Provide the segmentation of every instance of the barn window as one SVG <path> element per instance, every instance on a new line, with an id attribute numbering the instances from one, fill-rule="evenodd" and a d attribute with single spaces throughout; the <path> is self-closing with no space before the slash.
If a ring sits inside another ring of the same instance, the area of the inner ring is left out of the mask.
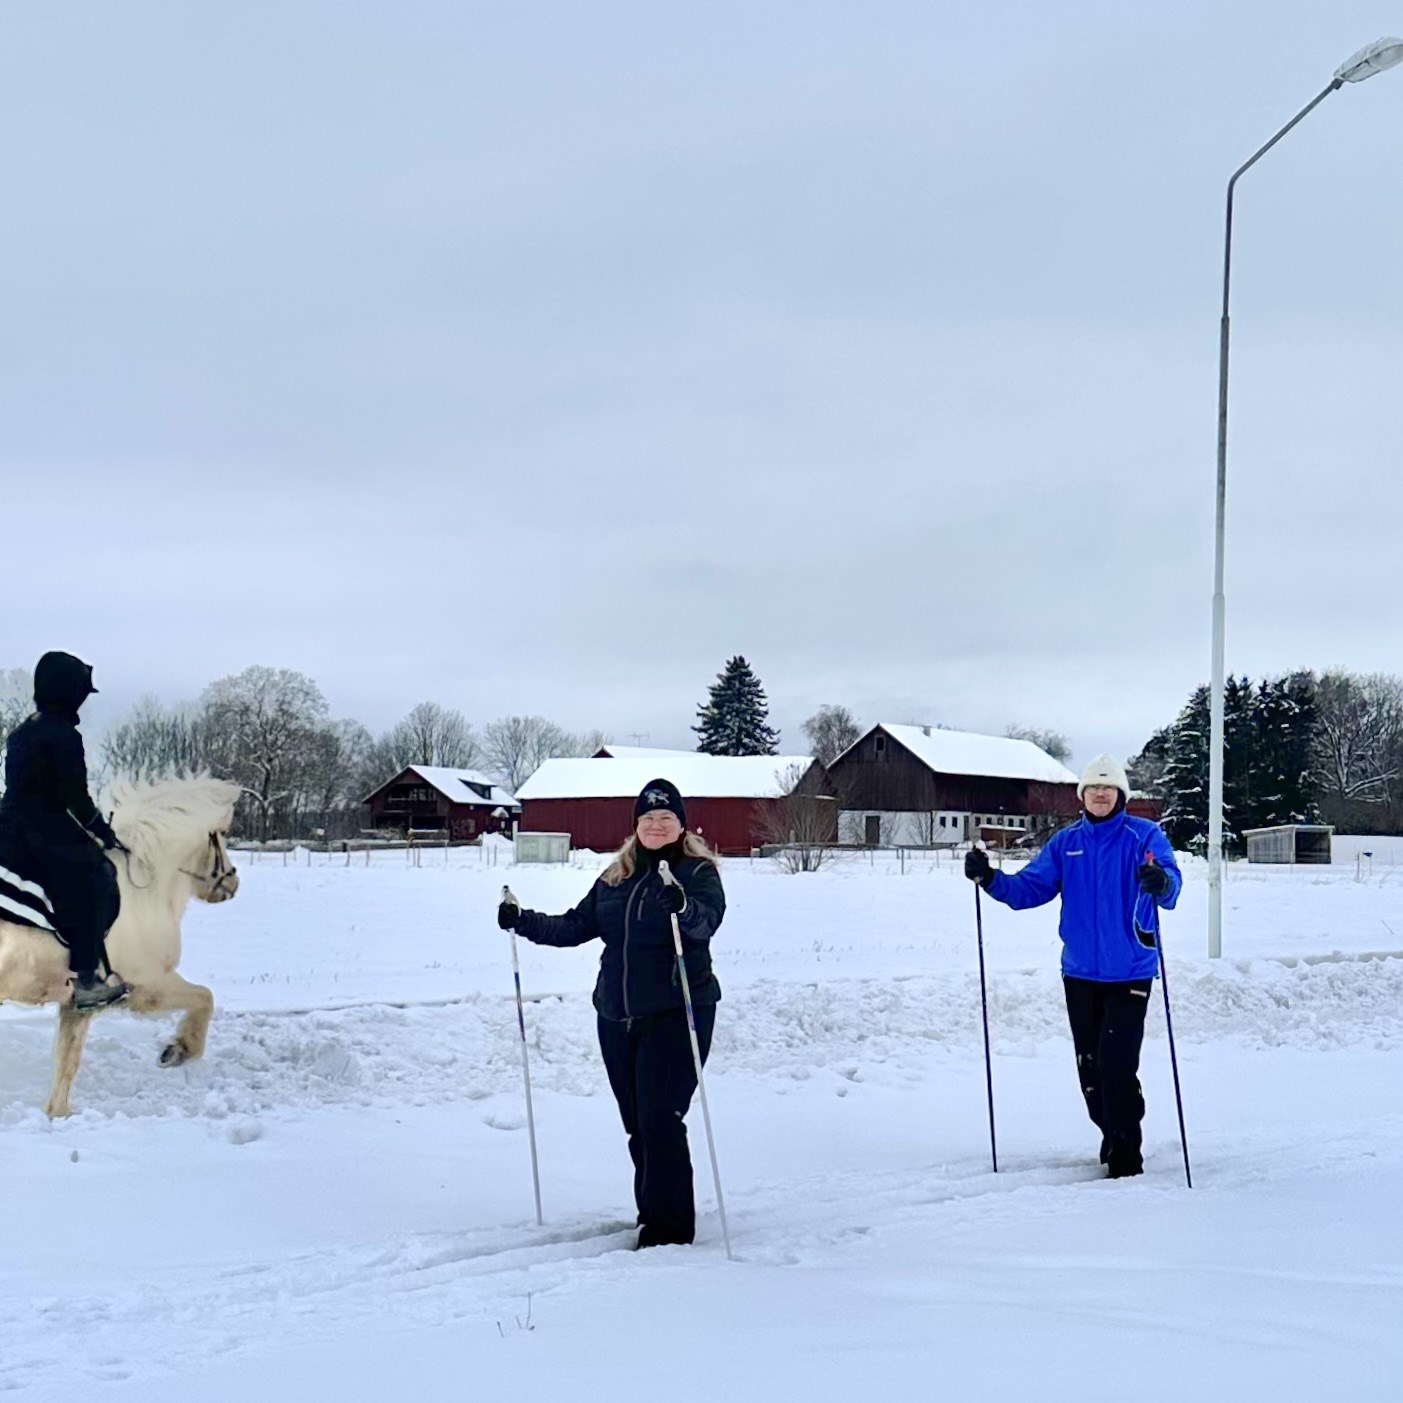
<path id="1" fill-rule="evenodd" d="M 886 759 L 886 738 L 883 734 L 878 734 L 875 739 L 875 750 L 878 757 Z"/>

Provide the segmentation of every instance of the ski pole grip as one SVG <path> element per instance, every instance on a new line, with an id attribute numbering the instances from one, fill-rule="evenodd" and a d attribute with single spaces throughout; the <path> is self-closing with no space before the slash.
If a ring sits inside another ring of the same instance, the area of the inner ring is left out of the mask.
<path id="1" fill-rule="evenodd" d="M 659 871 L 661 879 L 665 884 L 674 886 L 678 884 L 670 868 L 669 863 L 665 860 L 659 861 Z"/>
<path id="2" fill-rule="evenodd" d="M 513 894 L 509 886 L 503 885 L 501 899 L 503 903 L 520 907 L 519 899 Z"/>

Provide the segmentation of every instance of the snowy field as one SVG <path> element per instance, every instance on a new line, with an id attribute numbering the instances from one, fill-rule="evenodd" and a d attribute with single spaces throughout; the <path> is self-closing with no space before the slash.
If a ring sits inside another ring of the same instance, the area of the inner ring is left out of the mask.
<path id="1" fill-rule="evenodd" d="M 1230 869 L 1225 904 L 1225 959 L 1205 959 L 1205 872 L 1195 863 L 1165 936 L 1196 1186 L 1185 1189 L 1158 990 L 1144 1057 L 1147 1174 L 1135 1181 L 1105 1182 L 1078 1093 L 1057 976 L 1056 907 L 1020 914 L 984 904 L 1001 1173 L 990 1172 L 971 888 L 953 864 L 862 858 L 810 877 L 734 860 L 724 870 L 731 909 L 714 948 L 724 994 L 708 1077 L 736 1261 L 723 1255 L 698 1112 L 691 1118 L 701 1211 L 698 1245 L 631 1253 L 628 1155 L 596 1050 L 589 999 L 598 949 L 522 951 L 547 1226 L 534 1225 L 507 939 L 493 920 L 504 879 L 528 905 L 559 911 L 583 894 L 596 868 L 492 868 L 478 851 L 345 858 L 241 854 L 241 894 L 227 907 L 191 909 L 183 972 L 213 987 L 219 1006 L 204 1062 L 158 1070 L 159 1024 L 111 1014 L 96 1023 L 67 1123 L 44 1121 L 52 1015 L 0 1009 L 0 1395 L 140 1399 L 444 1398 L 868 1399 L 895 1387 L 902 1399 L 1400 1399 L 1403 1384 L 1403 864 L 1381 860 L 1359 881 L 1353 850 L 1331 869 Z"/>

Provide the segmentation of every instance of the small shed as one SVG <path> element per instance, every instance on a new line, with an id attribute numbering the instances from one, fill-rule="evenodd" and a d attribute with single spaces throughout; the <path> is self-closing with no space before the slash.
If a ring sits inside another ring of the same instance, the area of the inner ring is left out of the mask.
<path id="1" fill-rule="evenodd" d="M 1328 865 L 1332 862 L 1331 841 L 1334 827 L 1323 825 L 1291 824 L 1243 831 L 1249 863 L 1278 864 L 1313 864 Z"/>
<path id="2" fill-rule="evenodd" d="M 370 826 L 377 829 L 398 829 L 405 832 L 442 832 L 453 841 L 470 841 L 492 832 L 510 832 L 513 818 L 520 812 L 517 798 L 477 771 L 447 767 L 409 765 L 362 800 L 370 812 Z"/>
<path id="3" fill-rule="evenodd" d="M 573 847 L 605 851 L 616 849 L 633 829 L 633 807 L 637 794 L 650 779 L 666 778 L 677 786 L 686 802 L 688 826 L 720 854 L 746 854 L 766 840 L 774 822 L 774 805 L 790 794 L 821 796 L 826 794 L 824 767 L 811 756 L 714 756 L 694 751 L 659 755 L 548 759 L 519 789 L 521 832 L 569 832 Z M 830 840 L 837 840 L 836 804 L 828 804 L 832 812 Z"/>

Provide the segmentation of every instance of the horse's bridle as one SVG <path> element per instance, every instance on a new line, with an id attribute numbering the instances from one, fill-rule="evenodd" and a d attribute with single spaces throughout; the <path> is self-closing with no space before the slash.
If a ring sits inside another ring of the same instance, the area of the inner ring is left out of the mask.
<path id="1" fill-rule="evenodd" d="M 213 859 L 211 870 L 207 873 L 192 872 L 184 868 L 177 869 L 183 874 L 198 882 L 211 884 L 211 899 L 224 895 L 233 895 L 224 888 L 236 877 L 236 869 L 220 845 L 218 833 L 212 831 L 209 835 L 209 846 Z"/>

